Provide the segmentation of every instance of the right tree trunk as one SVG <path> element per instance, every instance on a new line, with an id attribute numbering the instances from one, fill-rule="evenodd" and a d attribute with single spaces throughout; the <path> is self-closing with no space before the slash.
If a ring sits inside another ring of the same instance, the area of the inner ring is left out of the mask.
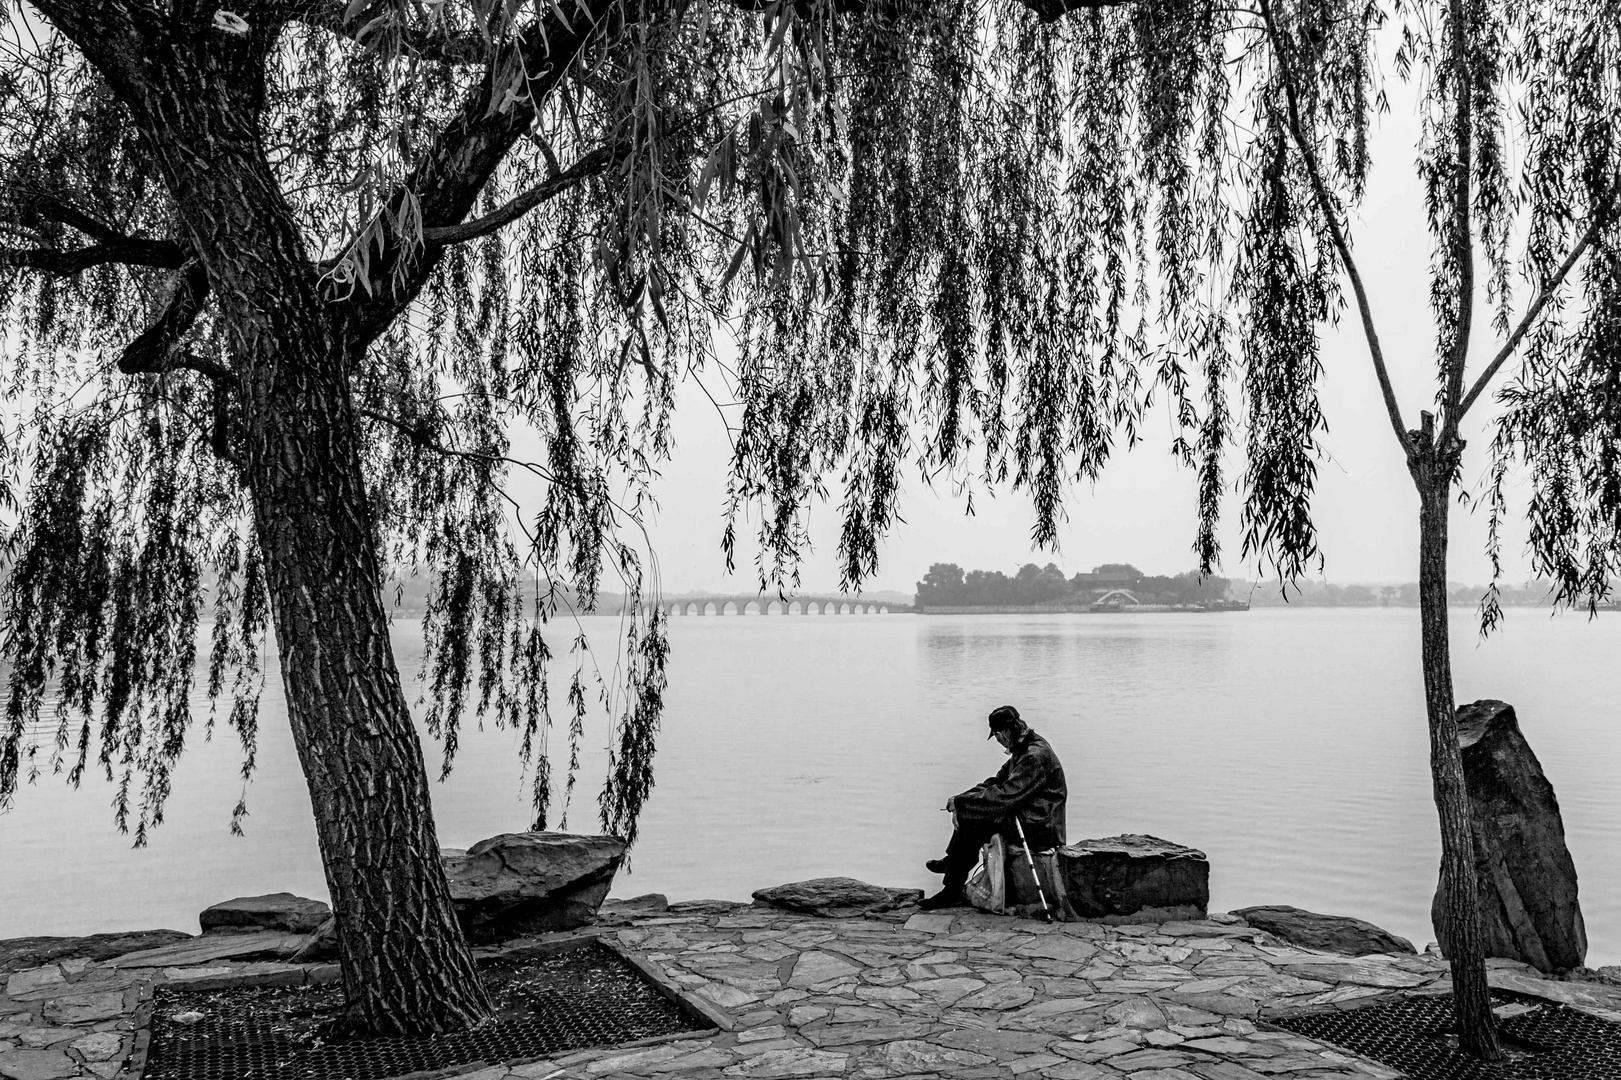
<path id="1" fill-rule="evenodd" d="M 1414 469 L 1420 500 L 1420 597 L 1422 652 L 1434 797 L 1439 817 L 1442 847 L 1439 893 L 1452 931 L 1445 945 L 1451 967 L 1460 1050 L 1484 1060 L 1499 1060 L 1502 1055 L 1486 981 L 1469 801 L 1463 775 L 1450 662 L 1447 583 L 1448 509 L 1453 467 L 1430 451 L 1429 459 Z"/>

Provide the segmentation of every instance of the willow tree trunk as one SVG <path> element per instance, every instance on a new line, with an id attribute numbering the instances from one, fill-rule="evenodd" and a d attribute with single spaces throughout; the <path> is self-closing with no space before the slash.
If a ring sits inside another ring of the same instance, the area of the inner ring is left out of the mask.
<path id="1" fill-rule="evenodd" d="M 367 347 L 323 296 L 316 267 L 270 165 L 260 138 L 265 52 L 275 47 L 276 35 L 169 34 L 158 24 L 139 58 L 110 56 L 108 64 L 127 60 L 130 100 L 160 160 L 190 246 L 203 265 L 229 350 L 242 423 L 239 457 L 263 557 L 291 729 L 311 796 L 320 851 L 335 914 L 350 1024 L 378 1034 L 464 1030 L 493 1012 L 452 907 L 431 811 L 425 764 L 391 649 L 381 587 L 377 532 L 362 475 L 361 447 L 347 379 Z"/>
<path id="2" fill-rule="evenodd" d="M 280 369 L 248 460 L 257 532 L 264 553 L 278 650 L 291 727 L 311 796 L 325 875 L 333 901 L 350 1023 L 375 1034 L 459 1031 L 490 1015 L 490 1005 L 455 917 L 432 816 L 426 768 L 389 642 L 373 525 L 361 473 L 355 421 L 344 380 L 341 350 L 330 345 L 322 352 L 303 351 Z"/>
<path id="3" fill-rule="evenodd" d="M 1487 1061 L 1502 1058 L 1486 981 L 1470 810 L 1459 745 L 1449 645 L 1447 579 L 1448 514 L 1456 452 L 1429 450 L 1413 470 L 1420 500 L 1420 562 L 1419 585 L 1423 671 L 1429 732 L 1433 792 L 1439 818 L 1442 847 L 1439 892 L 1448 917 L 1451 938 L 1445 944 L 1451 968 L 1460 1050 Z"/>

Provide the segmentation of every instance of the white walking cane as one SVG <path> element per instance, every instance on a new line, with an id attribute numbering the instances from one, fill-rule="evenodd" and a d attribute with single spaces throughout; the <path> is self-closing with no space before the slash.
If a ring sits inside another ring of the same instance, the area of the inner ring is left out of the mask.
<path id="1" fill-rule="evenodd" d="M 1035 863 L 1031 849 L 1022 826 L 1022 822 L 1015 813 L 1014 818 L 1023 848 L 1028 860 L 1047 922 L 1051 924 L 1054 920 L 1052 911 L 1046 900 L 1040 879 L 1040 873 Z"/>

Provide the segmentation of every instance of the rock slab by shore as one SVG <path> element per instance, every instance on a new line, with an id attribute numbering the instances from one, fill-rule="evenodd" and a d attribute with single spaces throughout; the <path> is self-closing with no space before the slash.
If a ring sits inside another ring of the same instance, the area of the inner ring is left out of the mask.
<path id="1" fill-rule="evenodd" d="M 589 924 L 608 893 L 625 851 L 625 842 L 614 836 L 527 832 L 496 835 L 463 852 L 447 848 L 442 855 L 457 916 L 471 942 L 499 941 L 522 934 L 575 928 Z"/>
<path id="2" fill-rule="evenodd" d="M 869 884 L 849 877 L 825 877 L 790 883 L 755 891 L 752 895 L 757 904 L 829 918 L 851 917 L 890 911 L 915 903 L 922 898 L 922 890 L 888 888 Z"/>
<path id="3" fill-rule="evenodd" d="M 1271 905 L 1236 909 L 1232 912 L 1253 927 L 1264 930 L 1293 945 L 1351 956 L 1378 954 L 1417 953 L 1411 942 L 1369 922 L 1347 916 L 1327 915 L 1285 905 Z"/>
<path id="4" fill-rule="evenodd" d="M 291 933 L 306 934 L 315 931 L 332 915 L 327 903 L 283 892 L 249 897 L 240 897 L 210 906 L 199 913 L 199 923 L 203 933 L 248 930 L 279 930 Z"/>

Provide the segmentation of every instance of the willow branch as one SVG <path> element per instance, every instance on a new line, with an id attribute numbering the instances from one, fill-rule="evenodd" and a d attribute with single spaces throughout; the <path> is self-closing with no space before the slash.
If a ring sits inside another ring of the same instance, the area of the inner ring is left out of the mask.
<path id="1" fill-rule="evenodd" d="M 1033 12 L 1044 22 L 1051 23 L 1072 12 L 1122 6 L 1138 0 L 1015 0 Z M 900 6 L 888 0 L 832 0 L 831 7 L 835 14 L 857 14 L 895 9 Z M 730 6 L 746 12 L 761 13 L 776 6 L 776 0 L 730 0 Z M 807 0 L 796 0 L 795 6 L 803 16 L 810 13 L 813 5 Z"/>
<path id="2" fill-rule="evenodd" d="M 1518 346 L 1562 285 L 1566 278 L 1588 249 L 1607 219 L 1607 213 L 1596 211 L 1587 228 L 1554 274 L 1550 277 L 1495 356 L 1478 378 L 1456 411 L 1459 421 L 1465 415 Z"/>
<path id="3" fill-rule="evenodd" d="M 391 426 L 408 436 L 414 445 L 435 450 L 441 453 L 463 456 L 469 456 L 467 452 L 459 451 L 436 442 L 432 436 L 431 429 L 425 421 L 412 422 L 391 414 L 365 407 L 356 407 L 356 414 Z"/>
<path id="4" fill-rule="evenodd" d="M 470 87 L 460 107 L 391 195 L 387 205 L 398 215 L 407 199 L 415 195 L 424 230 L 453 227 L 464 219 L 489 180 L 514 145 L 530 129 L 542 101 L 577 68 L 576 61 L 585 48 L 624 15 L 617 0 L 576 0 L 568 9 L 555 4 L 544 18 L 527 26 L 489 58 L 484 76 Z M 412 258 L 397 284 L 370 293 L 357 289 L 351 295 L 355 329 L 362 340 L 370 340 L 412 301 L 437 263 L 439 252 L 413 253 L 395 239 L 372 267 L 373 280 L 387 282 L 403 259 Z M 511 84 L 510 72 L 523 72 L 521 88 Z M 507 97 L 509 91 L 522 88 L 522 94 Z"/>
<path id="5" fill-rule="evenodd" d="M 570 168 L 515 196 L 494 211 L 475 219 L 455 225 L 423 228 L 422 239 L 425 244 L 449 245 L 469 241 L 497 231 L 558 194 L 603 171 L 617 157 L 613 147 L 600 147 L 579 158 Z"/>
<path id="6" fill-rule="evenodd" d="M 411 58 L 457 66 L 482 64 L 487 60 L 491 44 L 480 35 L 471 32 L 438 34 L 410 27 L 398 26 L 384 29 L 381 33 L 397 35 L 400 52 Z M 297 20 L 310 27 L 325 30 L 336 36 L 364 45 L 359 36 L 365 19 L 351 20 L 345 17 L 349 5 L 343 2 L 304 4 L 296 15 Z"/>
<path id="7" fill-rule="evenodd" d="M 560 482 L 555 475 L 537 463 L 523 461 L 506 456 L 473 450 L 466 450 L 451 446 L 436 439 L 430 426 L 425 420 L 415 422 L 367 407 L 357 407 L 355 411 L 359 415 L 393 427 L 405 434 L 416 447 L 447 456 L 456 457 L 485 464 L 516 466 L 554 484 Z M 578 490 L 584 490 L 584 486 L 576 481 L 571 486 Z"/>
<path id="8" fill-rule="evenodd" d="M 1455 436 L 1461 418 L 1455 409 L 1461 393 L 1472 325 L 1474 282 L 1472 231 L 1470 208 L 1470 175 L 1472 164 L 1472 102 L 1467 42 L 1467 28 L 1464 17 L 1464 0 L 1450 0 L 1453 77 L 1455 81 L 1453 191 L 1453 259 L 1456 269 L 1458 290 L 1454 340 L 1446 364 L 1445 396 L 1443 402 L 1445 413 L 1441 436 L 1444 442 Z"/>
<path id="9" fill-rule="evenodd" d="M 1287 54 L 1276 25 L 1269 0 L 1259 0 L 1259 10 L 1280 67 L 1287 105 L 1290 135 L 1301 153 L 1316 200 L 1329 228 L 1332 242 L 1353 289 L 1372 361 L 1390 421 L 1398 442 L 1409 458 L 1414 452 L 1414 445 L 1402 419 L 1388 371 L 1364 284 L 1338 216 L 1338 210 L 1324 180 L 1315 154 L 1303 134 L 1296 89 Z"/>
<path id="10" fill-rule="evenodd" d="M 125 237 L 118 239 L 67 250 L 51 247 L 19 248 L 0 248 L 0 267 L 13 267 L 36 270 L 58 276 L 71 276 L 100 265 L 112 264 L 149 267 L 163 269 L 176 269 L 185 262 L 186 252 L 177 242 Z"/>

